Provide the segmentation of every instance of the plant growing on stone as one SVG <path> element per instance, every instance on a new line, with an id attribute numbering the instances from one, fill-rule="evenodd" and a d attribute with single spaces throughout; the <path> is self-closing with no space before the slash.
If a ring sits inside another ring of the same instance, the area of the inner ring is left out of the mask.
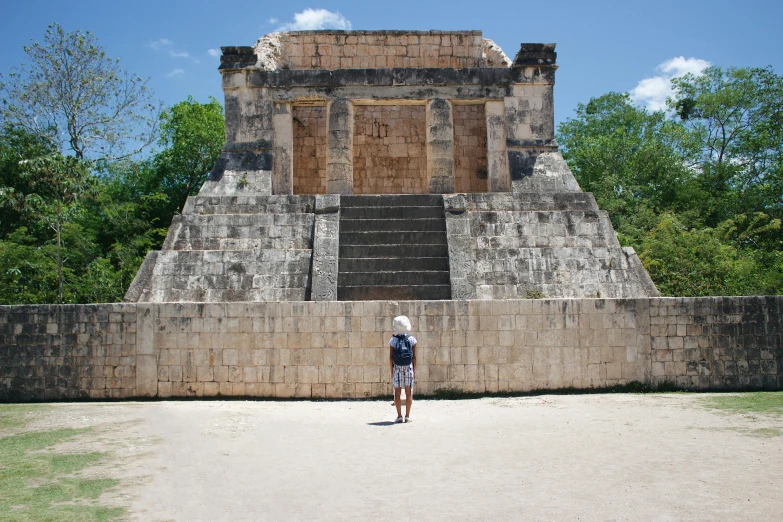
<path id="1" fill-rule="evenodd" d="M 5 123 L 22 129 L 43 139 L 55 149 L 72 154 L 79 159 L 110 160 L 128 156 L 152 144 L 156 136 L 160 104 L 154 100 L 145 80 L 120 68 L 118 59 L 108 58 L 93 33 L 80 31 L 66 32 L 56 23 L 48 26 L 42 42 L 35 42 L 23 48 L 30 61 L 4 77 L 0 74 L 0 90 L 2 97 L 0 116 Z"/>

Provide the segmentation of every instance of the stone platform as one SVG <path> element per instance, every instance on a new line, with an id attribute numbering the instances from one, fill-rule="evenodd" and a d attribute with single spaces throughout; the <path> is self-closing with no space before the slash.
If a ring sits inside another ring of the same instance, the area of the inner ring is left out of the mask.
<path id="1" fill-rule="evenodd" d="M 603 387 L 637 381 L 653 385 L 664 382 L 692 390 L 783 389 L 783 296 L 769 297 L 409 301 L 225 303 L 135 303 L 95 305 L 0 306 L 0 400 L 9 401 L 155 397 L 250 397 L 357 398 L 389 396 L 388 340 L 394 315 L 409 315 L 418 341 L 417 394 L 449 389 L 482 393 Z"/>

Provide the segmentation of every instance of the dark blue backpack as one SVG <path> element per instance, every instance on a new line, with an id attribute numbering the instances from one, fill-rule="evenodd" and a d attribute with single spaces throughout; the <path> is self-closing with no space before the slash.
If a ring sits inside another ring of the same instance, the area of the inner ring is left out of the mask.
<path id="1" fill-rule="evenodd" d="M 411 344 L 410 337 L 406 334 L 393 336 L 398 340 L 393 351 L 393 361 L 396 366 L 409 366 L 412 364 L 413 356 L 413 348 Z"/>

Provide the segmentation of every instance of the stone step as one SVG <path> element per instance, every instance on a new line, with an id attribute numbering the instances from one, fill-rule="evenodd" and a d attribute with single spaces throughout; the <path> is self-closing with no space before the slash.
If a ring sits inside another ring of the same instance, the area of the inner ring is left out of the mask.
<path id="1" fill-rule="evenodd" d="M 404 232 L 400 231 L 388 232 L 340 232 L 340 244 L 348 246 L 351 245 L 409 245 L 430 244 L 447 245 L 447 238 L 445 232 Z"/>
<path id="2" fill-rule="evenodd" d="M 273 195 L 269 196 L 189 196 L 181 214 L 208 215 L 233 214 L 237 215 L 250 214 L 279 214 L 312 213 L 315 205 L 315 195 Z"/>
<path id="3" fill-rule="evenodd" d="M 339 273 L 350 272 L 391 271 L 441 270 L 449 271 L 449 262 L 448 257 L 410 257 L 406 258 L 340 258 L 339 263 Z"/>
<path id="4" fill-rule="evenodd" d="M 314 214 L 256 214 L 234 215 L 192 215 L 175 216 L 163 250 L 244 250 L 267 249 L 312 249 L 312 241 Z"/>
<path id="5" fill-rule="evenodd" d="M 365 219 L 369 220 L 404 219 L 419 219 L 434 218 L 443 219 L 444 215 L 444 211 L 442 207 L 428 206 L 407 206 L 387 207 L 365 206 L 356 206 L 352 207 L 340 207 L 341 219 Z"/>
<path id="6" fill-rule="evenodd" d="M 444 243 L 442 244 L 393 245 L 350 245 L 340 244 L 339 249 L 339 253 L 340 259 L 347 258 L 412 258 L 443 257 L 448 256 L 448 246 Z"/>
<path id="7" fill-rule="evenodd" d="M 379 285 L 377 286 L 338 286 L 337 293 L 338 300 L 344 301 L 385 300 L 447 300 L 451 298 L 451 290 L 449 285 L 427 285 L 417 286 L 413 285 L 397 286 L 387 286 Z"/>
<path id="8" fill-rule="evenodd" d="M 471 275 L 479 291 L 478 298 L 487 299 L 524 298 L 529 290 L 541 291 L 545 297 L 590 297 L 623 298 L 644 295 L 653 295 L 657 292 L 632 249 L 612 248 L 509 248 L 496 250 L 478 249 L 473 251 L 475 261 Z"/>
<path id="9" fill-rule="evenodd" d="M 554 193 L 520 192 L 518 193 L 474 193 L 465 195 L 468 210 L 477 211 L 485 210 L 504 211 L 583 211 L 598 210 L 593 194 L 584 192 L 564 192 Z"/>
<path id="10" fill-rule="evenodd" d="M 338 286 L 394 286 L 415 285 L 448 285 L 450 280 L 448 271 L 372 271 L 370 272 L 340 272 L 338 278 Z"/>
<path id="11" fill-rule="evenodd" d="M 445 221 L 441 216 L 440 218 L 420 219 L 388 219 L 384 220 L 374 219 L 342 219 L 340 223 L 340 229 L 341 233 L 354 232 L 394 231 L 446 231 Z"/>
<path id="12" fill-rule="evenodd" d="M 175 289 L 155 288 L 149 294 L 149 298 L 144 300 L 155 302 L 204 302 L 208 303 L 225 302 L 264 302 L 287 301 L 303 301 L 308 300 L 309 292 L 307 288 L 262 288 L 240 289 L 193 289 L 183 290 Z"/>
<path id="13" fill-rule="evenodd" d="M 341 196 L 340 201 L 341 208 L 354 207 L 387 207 L 410 206 L 435 207 L 443 207 L 443 200 L 441 195 L 434 195 L 424 194 L 422 195 L 367 195 Z"/>

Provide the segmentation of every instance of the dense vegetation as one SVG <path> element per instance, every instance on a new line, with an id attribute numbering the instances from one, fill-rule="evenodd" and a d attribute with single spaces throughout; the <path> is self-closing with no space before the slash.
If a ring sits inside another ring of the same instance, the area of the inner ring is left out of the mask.
<path id="1" fill-rule="evenodd" d="M 700 76 L 689 75 L 675 80 L 667 111 L 649 112 L 633 104 L 627 94 L 610 93 L 579 105 L 575 115 L 559 126 L 558 137 L 563 153 L 583 190 L 595 193 L 599 207 L 608 211 L 623 246 L 634 246 L 662 294 L 677 296 L 780 294 L 783 290 L 783 80 L 770 69 L 728 69 L 710 67 Z"/>
<path id="2" fill-rule="evenodd" d="M 190 98 L 162 111 L 153 101 L 144 80 L 119 69 L 117 61 L 108 58 L 90 33 L 66 33 L 56 24 L 49 27 L 43 42 L 24 47 L 31 62 L 1 79 L 0 134 L 0 304 L 120 302 L 148 250 L 159 248 L 174 214 L 180 212 L 188 196 L 197 192 L 225 142 L 223 108 L 215 98 L 201 104 Z M 161 149 L 139 154 L 145 148 L 156 143 Z"/>
<path id="3" fill-rule="evenodd" d="M 117 61 L 108 58 L 90 33 L 66 33 L 56 24 L 49 27 L 42 42 L 25 47 L 30 62 L 0 79 L 0 304 L 113 302 L 122 299 L 147 251 L 160 247 L 172 217 L 180 212 L 188 196 L 196 193 L 218 155 L 224 140 L 223 108 L 215 98 L 202 105 L 191 98 L 164 110 L 154 102 L 145 81 L 120 69 Z M 634 246 L 664 296 L 780 294 L 783 288 L 783 78 L 769 69 L 712 69 L 697 77 L 690 75 L 676 80 L 668 111 L 649 112 L 633 104 L 627 94 L 609 93 L 578 107 L 575 116 L 560 124 L 558 136 L 564 155 L 583 189 L 594 193 L 601 208 L 608 211 L 623 246 Z"/>

